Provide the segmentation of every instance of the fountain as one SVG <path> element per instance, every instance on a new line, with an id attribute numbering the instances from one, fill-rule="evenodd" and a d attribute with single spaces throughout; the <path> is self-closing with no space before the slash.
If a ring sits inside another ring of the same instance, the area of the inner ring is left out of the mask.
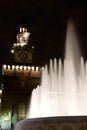
<path id="1" fill-rule="evenodd" d="M 42 71 L 42 76 L 41 85 L 32 91 L 32 93 L 29 111 L 28 110 L 27 117 L 28 119 L 20 121 L 15 127 L 15 130 L 20 130 L 24 129 L 29 130 L 60 130 L 87 130 L 87 81 L 87 63 L 85 63 L 83 57 L 81 57 L 80 51 L 78 45 L 78 40 L 75 33 L 76 33 L 74 28 L 72 22 L 69 22 L 67 31 L 66 42 L 65 60 L 62 62 L 60 58 L 58 62 L 56 58 L 53 59 L 55 60 L 50 60 L 49 66 L 49 68 L 47 64 Z"/>

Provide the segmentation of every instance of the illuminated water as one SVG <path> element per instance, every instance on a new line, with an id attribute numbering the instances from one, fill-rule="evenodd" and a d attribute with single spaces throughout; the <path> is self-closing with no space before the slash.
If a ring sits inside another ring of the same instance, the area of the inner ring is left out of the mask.
<path id="1" fill-rule="evenodd" d="M 42 75 L 41 86 L 39 86 L 35 89 L 32 92 L 30 107 L 30 108 L 27 114 L 27 118 L 32 117 L 30 118 L 43 117 L 64 116 L 72 116 L 83 115 L 87 115 L 87 65 L 86 61 L 84 64 L 84 59 L 81 57 L 78 45 L 78 40 L 76 36 L 76 32 L 74 28 L 72 23 L 70 22 L 67 29 L 66 42 L 65 57 L 64 61 L 61 61 L 61 59 L 57 60 L 56 57 L 54 60 L 50 60 L 49 67 L 49 72 L 48 70 L 48 66 L 46 65 L 43 70 Z"/>

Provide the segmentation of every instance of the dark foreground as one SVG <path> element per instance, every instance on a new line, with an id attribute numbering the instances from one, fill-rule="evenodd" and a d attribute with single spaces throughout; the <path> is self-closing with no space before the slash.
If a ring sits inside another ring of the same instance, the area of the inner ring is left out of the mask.
<path id="1" fill-rule="evenodd" d="M 70 116 L 66 117 L 50 117 L 36 118 L 26 119 L 21 121 L 17 123 L 14 129 L 17 130 L 87 130 L 87 116 Z"/>

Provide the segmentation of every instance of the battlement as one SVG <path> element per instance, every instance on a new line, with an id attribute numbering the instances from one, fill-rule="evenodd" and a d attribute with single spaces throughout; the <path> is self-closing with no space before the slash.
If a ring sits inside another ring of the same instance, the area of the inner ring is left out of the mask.
<path id="1" fill-rule="evenodd" d="M 39 66 L 35 67 L 33 66 L 29 66 L 15 65 L 3 65 L 2 68 L 2 74 L 6 76 L 18 76 L 25 75 L 27 77 L 40 77 L 41 75 L 42 68 L 38 67 Z"/>

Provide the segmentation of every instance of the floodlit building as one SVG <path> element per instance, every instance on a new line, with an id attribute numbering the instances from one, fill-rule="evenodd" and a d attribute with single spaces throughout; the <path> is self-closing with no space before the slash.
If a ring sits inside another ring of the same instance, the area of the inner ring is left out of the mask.
<path id="1" fill-rule="evenodd" d="M 0 87 L 4 89 L 0 91 L 0 92 L 3 91 L 2 94 L 2 96 L 0 98 L 0 109 L 1 113 L 0 116 L 1 128 L 4 129 L 8 129 L 12 128 L 15 123 L 20 120 L 26 118 L 26 112 L 29 105 L 29 101 L 32 89 L 36 87 L 40 84 L 41 70 L 41 68 L 32 64 L 33 52 L 33 47 L 29 44 L 29 40 L 30 34 L 27 30 L 26 26 L 20 26 L 19 29 L 19 31 L 17 35 L 17 42 L 13 44 L 11 52 L 14 58 L 14 64 L 11 65 L 5 64 L 2 66 L 2 71 L 3 81 L 4 87 Z"/>

